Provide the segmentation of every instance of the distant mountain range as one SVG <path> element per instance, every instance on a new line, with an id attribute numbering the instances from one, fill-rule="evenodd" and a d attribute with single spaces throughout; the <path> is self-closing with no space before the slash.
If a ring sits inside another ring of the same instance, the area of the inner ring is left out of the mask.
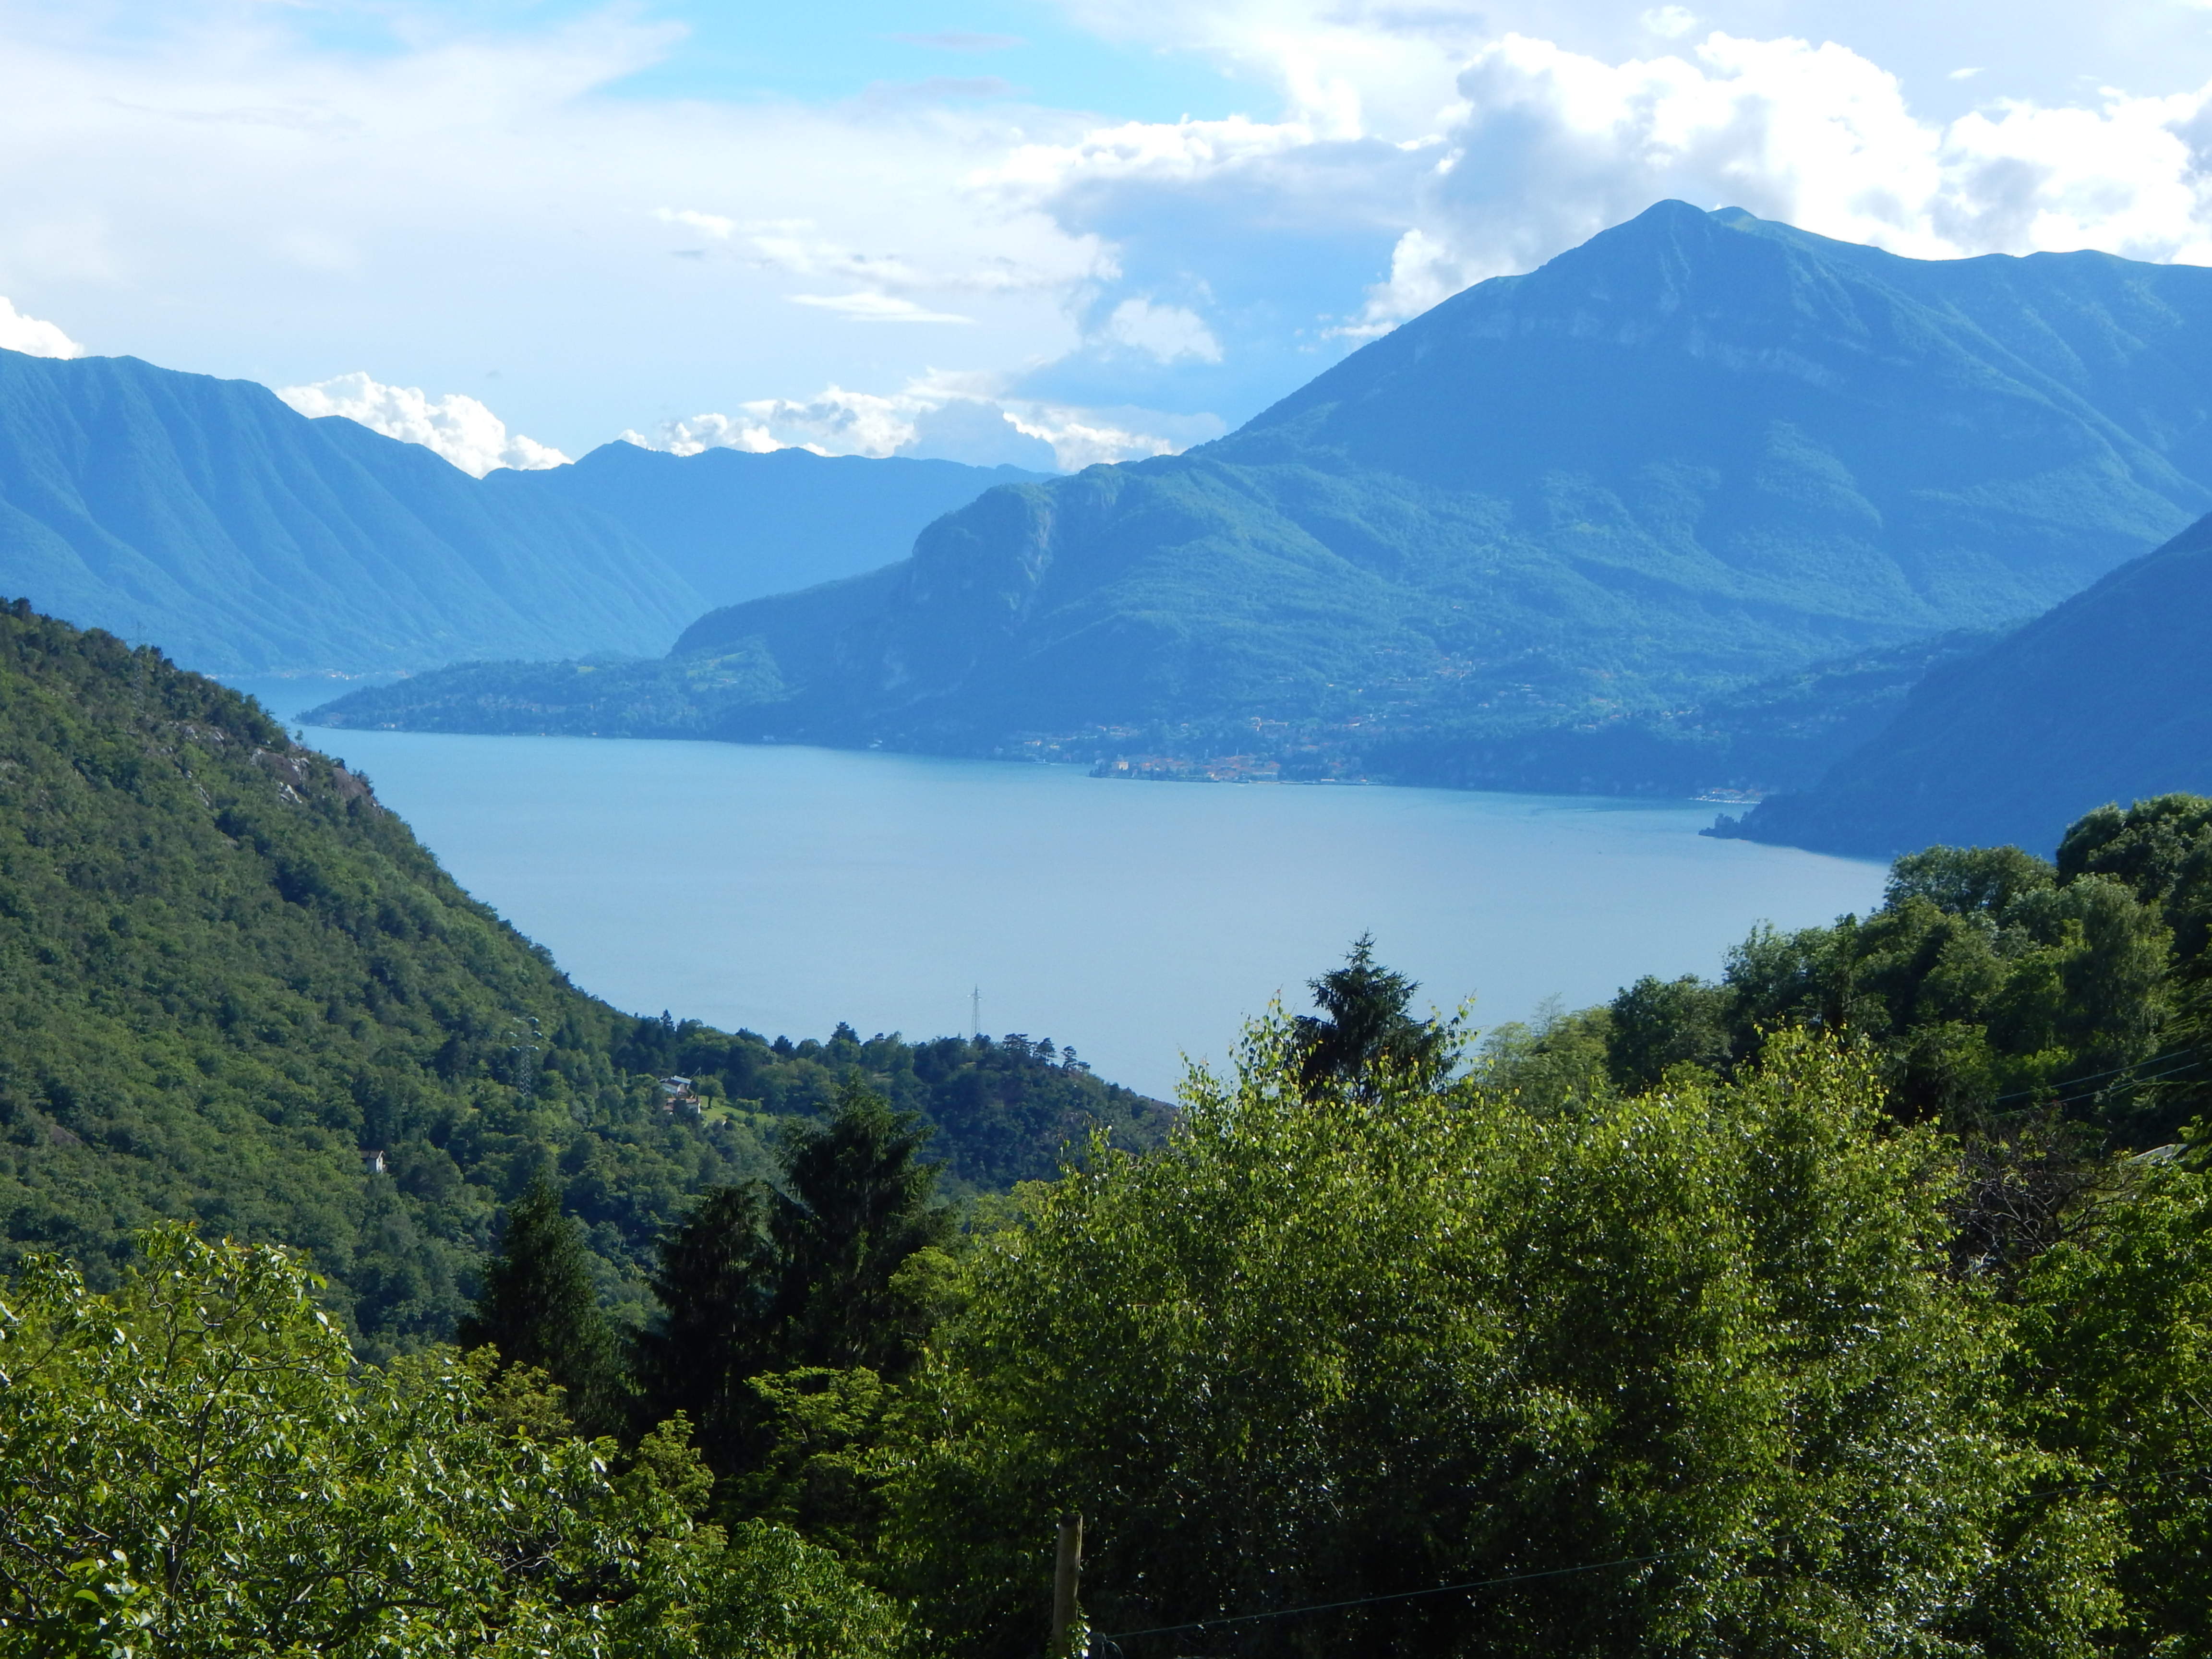
<path id="1" fill-rule="evenodd" d="M 572 465 L 541 471 L 499 470 L 484 480 L 491 491 L 525 498 L 550 498 L 607 515 L 644 544 L 701 595 L 701 608 L 722 606 L 859 574 L 904 558 L 922 526 L 999 484 L 1041 481 L 1047 476 L 1008 465 L 979 467 L 942 459 L 826 458 L 795 447 L 759 454 L 716 448 L 684 458 L 616 441 L 594 449 Z"/>
<path id="2" fill-rule="evenodd" d="M 416 680 L 398 700 L 453 728 L 685 732 L 977 752 L 1250 751 L 1294 775 L 1343 773 L 1512 787 L 1573 775 L 1610 788 L 1613 750 L 1674 744 L 1631 769 L 1674 780 L 1705 711 L 1762 685 L 1958 630 L 2005 628 L 2064 599 L 2212 507 L 2212 270 L 2142 264 L 2093 253 L 1924 263 L 1826 240 L 1746 215 L 1663 204 L 1527 276 L 1485 282 L 1367 346 L 1230 436 L 1188 453 L 994 489 L 927 527 L 908 559 L 864 576 L 721 609 L 692 624 L 659 668 L 622 665 L 586 694 L 546 664 Z M 1759 777 L 1723 755 L 1710 783 L 1802 784 L 1803 750 L 1795 775 Z M 368 702 L 340 703 L 327 718 L 369 718 Z M 380 698 L 377 724 L 417 718 Z"/>
<path id="3" fill-rule="evenodd" d="M 160 646 L 191 667 L 228 673 L 419 670 L 470 657 L 659 652 L 707 607 L 869 568 L 901 555 L 921 525 L 994 484 L 1035 475 L 943 462 L 829 460 L 806 454 L 668 456 L 611 444 L 570 467 L 473 479 L 422 447 L 384 437 L 343 418 L 306 419 L 259 386 L 162 369 L 131 358 L 43 359 L 0 350 L 0 590 L 71 621 Z"/>
<path id="4" fill-rule="evenodd" d="M 1972 845 L 2014 843 L 2048 855 L 2069 824 L 2098 806 L 2183 791 L 2212 793 L 2212 536 L 2209 517 L 1988 648 L 1936 669 L 1913 691 L 1893 720 L 1806 793 L 1773 797 L 1725 830 L 1753 839 L 1883 857 L 1931 842 Z"/>

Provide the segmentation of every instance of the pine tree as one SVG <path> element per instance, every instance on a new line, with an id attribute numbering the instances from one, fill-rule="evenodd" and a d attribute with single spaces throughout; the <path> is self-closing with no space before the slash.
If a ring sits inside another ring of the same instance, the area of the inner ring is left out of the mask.
<path id="1" fill-rule="evenodd" d="M 767 1231 L 768 1189 L 760 1182 L 714 1188 L 702 1196 L 680 1226 L 663 1239 L 652 1285 L 662 1311 L 635 1339 L 633 1351 L 640 1419 L 648 1426 L 682 1411 L 696 1427 L 699 1443 L 711 1466 L 733 1468 L 757 1406 L 744 1380 L 780 1364 L 775 1317 L 783 1278 L 781 1262 Z"/>
<path id="2" fill-rule="evenodd" d="M 501 1253 L 488 1263 L 474 1314 L 462 1322 L 459 1334 L 463 1347 L 494 1346 L 504 1366 L 540 1368 L 566 1392 L 568 1412 L 580 1429 L 592 1433 L 617 1427 L 622 1394 L 611 1334 L 599 1306 L 587 1250 L 575 1223 L 562 1212 L 559 1194 L 541 1176 L 507 1212 Z"/>
<path id="3" fill-rule="evenodd" d="M 900 1276 L 918 1252 L 948 1240 L 952 1215 L 935 1201 L 937 1166 L 921 1161 L 928 1133 L 917 1115 L 896 1112 L 871 1090 L 847 1085 L 829 1121 L 792 1130 L 782 1146 L 783 1191 L 757 1184 L 710 1192 L 664 1241 L 653 1284 L 662 1310 L 634 1346 L 640 1416 L 648 1423 L 683 1410 L 697 1427 L 702 1450 L 720 1474 L 731 1478 L 757 1461 L 765 1405 L 750 1379 L 811 1366 L 842 1370 L 861 1367 L 895 1378 L 911 1366 L 933 1317 L 927 1274 L 917 1282 Z"/>
<path id="4" fill-rule="evenodd" d="M 919 1313 L 894 1287 L 893 1277 L 917 1250 L 943 1243 L 951 1233 L 952 1217 L 934 1201 L 938 1166 L 920 1161 L 930 1132 L 916 1114 L 896 1112 L 882 1097 L 858 1085 L 846 1085 L 830 1122 L 793 1133 L 782 1154 L 788 1195 L 780 1195 L 770 1224 L 783 1260 L 784 1285 L 779 1306 L 787 1364 L 869 1368 L 885 1374 L 904 1370 L 921 1336 Z"/>
<path id="5" fill-rule="evenodd" d="M 1363 933 L 1355 942 L 1345 966 L 1308 982 L 1325 1018 L 1298 1016 L 1292 1027 L 1303 1052 L 1298 1071 L 1302 1085 L 1310 1096 L 1334 1083 L 1358 1093 L 1371 1090 L 1376 1074 L 1383 1067 L 1419 1077 L 1442 1063 L 1449 1033 L 1436 1022 L 1417 1018 L 1407 1012 L 1419 983 L 1374 963 L 1372 935 Z"/>

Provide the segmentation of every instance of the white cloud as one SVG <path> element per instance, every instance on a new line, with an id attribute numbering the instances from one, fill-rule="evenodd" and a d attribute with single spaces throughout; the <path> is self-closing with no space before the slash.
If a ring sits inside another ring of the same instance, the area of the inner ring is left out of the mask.
<path id="1" fill-rule="evenodd" d="M 1114 343 L 1145 352 L 1164 364 L 1187 358 L 1210 363 L 1220 363 L 1224 352 L 1217 337 L 1195 312 L 1176 305 L 1156 305 L 1143 298 L 1130 298 L 1116 306 L 1108 318 L 1103 333 Z"/>
<path id="2" fill-rule="evenodd" d="M 0 295 L 0 348 L 34 356 L 66 359 L 84 356 L 87 349 L 69 337 L 57 324 L 20 313 L 9 300 Z"/>
<path id="3" fill-rule="evenodd" d="M 2055 109 L 2011 100 L 1942 125 L 1916 117 L 1894 76 L 1844 46 L 1794 40 L 1751 40 L 1715 33 L 1688 54 L 1610 64 L 1537 40 L 1512 36 L 1482 50 L 1459 77 L 1460 95 L 1432 166 L 1404 211 L 1412 223 L 1396 241 L 1389 278 L 1376 286 L 1350 334 L 1376 333 L 1480 278 L 1525 270 L 1669 196 L 1706 207 L 1735 205 L 1825 234 L 1923 258 L 2096 246 L 2136 258 L 2212 263 L 2212 180 L 2200 135 L 2212 128 L 2212 88 L 2174 98 L 2136 98 L 2108 91 L 2095 106 Z"/>
<path id="4" fill-rule="evenodd" d="M 1145 410 L 1102 411 L 1004 395 L 1000 375 L 938 374 L 920 377 L 890 395 L 860 392 L 833 385 L 810 400 L 758 399 L 738 404 L 734 413 L 708 413 L 661 422 L 650 433 L 630 430 L 620 434 L 627 441 L 686 456 L 715 447 L 761 453 L 781 447 L 803 447 L 818 453 L 884 457 L 921 453 L 988 465 L 1002 462 L 1071 471 L 1091 465 L 1172 453 L 1222 433 L 1223 423 L 1214 416 L 1177 416 Z"/>
<path id="5" fill-rule="evenodd" d="M 970 324 L 975 319 L 965 315 L 931 311 L 903 297 L 866 290 L 835 295 L 797 294 L 787 296 L 793 303 L 828 310 L 856 320 L 870 322 Z"/>
<path id="6" fill-rule="evenodd" d="M 574 452 L 622 422 L 613 410 L 723 410 L 722 425 L 674 422 L 665 440 L 890 453 L 955 428 L 988 448 L 1007 428 L 1050 443 L 1063 465 L 1176 447 L 1210 434 L 1203 408 L 1240 417 L 1281 395 L 1348 346 L 1487 275 L 1526 269 L 1665 196 L 1741 205 L 1820 231 L 1927 256 L 2098 245 L 2143 258 L 2209 258 L 2212 98 L 2075 91 L 2094 9 L 2040 0 L 2019 50 L 2066 59 L 2026 99 L 2014 52 L 1965 87 L 1945 72 L 1981 61 L 1987 26 L 1974 0 L 1827 12 L 1856 46 L 1776 38 L 1766 0 L 1048 0 L 1062 17 L 1128 47 L 1121 66 L 1180 57 L 1231 74 L 1197 118 L 1152 122 L 1036 105 L 746 85 L 647 9 L 368 7 L 337 46 L 313 8 L 175 0 L 152 33 L 114 7 L 49 8 L 0 0 L 0 146 L 10 165 L 0 205 L 0 289 L 57 306 L 104 348 L 277 385 L 311 380 L 335 361 L 373 362 L 413 386 L 479 385 L 499 367 L 504 412 Z M 368 413 L 435 434 L 479 467 L 532 453 L 453 403 Z M 2136 81 L 2172 92 L 2185 71 L 2160 62 Z M 2142 23 L 2164 0 L 2119 0 Z M 836 25 L 808 23 L 826 55 Z"/>
<path id="7" fill-rule="evenodd" d="M 361 372 L 307 385 L 278 388 L 276 395 L 299 412 L 312 418 L 342 416 L 387 436 L 426 447 L 460 469 L 479 477 L 499 467 L 538 470 L 568 464 L 568 456 L 519 434 L 510 434 L 504 422 L 480 401 L 462 394 L 451 394 L 433 402 L 421 389 L 384 385 Z"/>
<path id="8" fill-rule="evenodd" d="M 697 231 L 715 240 L 728 240 L 738 228 L 736 222 L 726 216 L 690 210 L 657 209 L 653 216 L 665 223 L 686 227 Z"/>

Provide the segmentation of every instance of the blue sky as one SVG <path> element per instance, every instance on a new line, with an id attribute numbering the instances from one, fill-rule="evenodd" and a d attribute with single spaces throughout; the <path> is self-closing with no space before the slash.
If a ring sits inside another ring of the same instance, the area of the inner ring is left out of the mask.
<path id="1" fill-rule="evenodd" d="M 1528 267 L 1666 195 L 1756 211 L 1923 258 L 2090 245 L 2143 258 L 2212 261 L 2212 10 L 2166 0 L 2007 5 L 1741 0 L 1698 6 L 1435 0 L 963 0 L 935 7 L 864 0 L 830 6 L 502 0 L 202 0 L 72 5 L 0 3 L 0 344 L 118 353 L 289 389 L 295 401 L 432 443 L 461 465 L 539 464 L 624 434 L 680 448 L 714 442 L 1074 465 L 1184 447 L 1233 426 L 1358 344 L 1470 282 Z"/>

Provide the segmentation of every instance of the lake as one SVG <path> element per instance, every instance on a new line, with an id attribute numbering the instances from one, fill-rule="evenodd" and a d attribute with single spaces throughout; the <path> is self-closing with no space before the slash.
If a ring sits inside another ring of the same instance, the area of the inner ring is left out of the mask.
<path id="1" fill-rule="evenodd" d="M 1356 934 L 1372 932 L 1379 959 L 1422 981 L 1422 1000 L 1448 1009 L 1473 994 L 1478 1026 L 1528 1017 L 1549 997 L 1583 1006 L 1643 974 L 1712 973 L 1756 921 L 1803 927 L 1877 902 L 1885 871 L 1875 864 L 1698 836 L 1713 806 L 1376 787 L 1094 781 L 1077 768 L 700 743 L 309 731 L 307 739 L 364 772 L 459 881 L 551 951 L 580 986 L 624 1008 L 793 1036 L 825 1036 L 837 1022 L 917 1037 L 969 1030 L 975 992 L 982 1028 L 1072 1044 L 1102 1075 L 1164 1097 L 1181 1075 L 1180 1054 L 1220 1062 L 1244 1019 L 1277 995 L 1303 1010 L 1304 981 L 1339 963 Z M 303 706 L 277 692 L 266 698 L 281 714 Z"/>

